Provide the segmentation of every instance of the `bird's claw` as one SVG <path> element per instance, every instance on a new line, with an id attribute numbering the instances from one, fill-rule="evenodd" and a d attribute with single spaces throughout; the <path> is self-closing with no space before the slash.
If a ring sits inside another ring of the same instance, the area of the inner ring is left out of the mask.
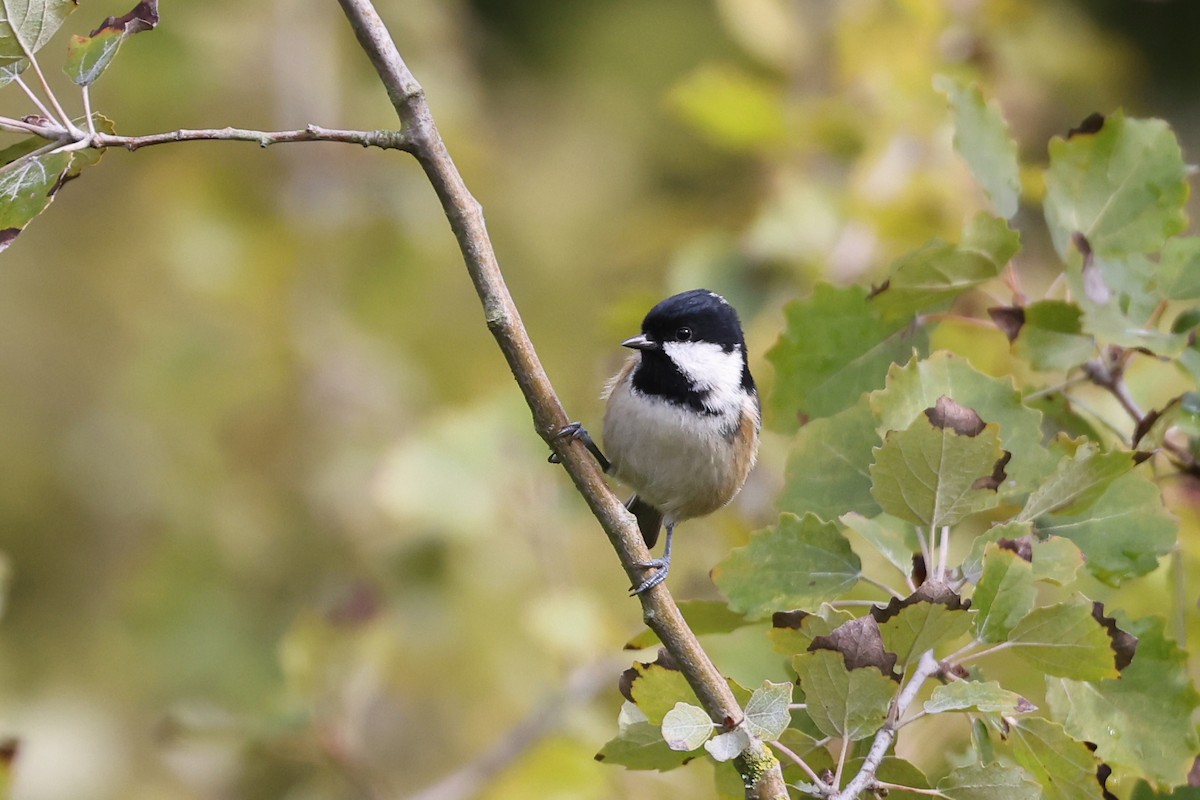
<path id="1" fill-rule="evenodd" d="M 657 558 L 647 562 L 639 562 L 637 566 L 648 569 L 654 568 L 656 570 L 635 587 L 630 586 L 630 596 L 635 596 L 641 594 L 666 580 L 670 566 L 670 558 Z"/>
<path id="2" fill-rule="evenodd" d="M 608 472 L 612 465 L 596 444 L 589 433 L 579 421 L 569 422 L 553 436 L 554 442 L 563 439 L 569 439 L 581 441 L 593 455 L 604 472 Z M 561 458 L 557 452 L 549 454 L 548 463 L 561 463 Z"/>

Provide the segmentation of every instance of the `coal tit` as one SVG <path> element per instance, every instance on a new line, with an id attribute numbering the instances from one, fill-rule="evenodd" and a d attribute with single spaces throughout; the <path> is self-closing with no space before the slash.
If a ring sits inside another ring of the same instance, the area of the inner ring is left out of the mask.
<path id="1" fill-rule="evenodd" d="M 621 343 L 635 351 L 607 385 L 603 395 L 607 400 L 603 438 L 607 459 L 578 423 L 567 426 L 561 434 L 583 440 L 606 471 L 637 492 L 625 505 L 635 516 L 647 546 L 653 547 L 665 523 L 666 537 L 663 557 L 639 565 L 656 570 L 631 591 L 637 595 L 664 581 L 670 568 L 672 536 L 678 522 L 709 514 L 728 503 L 741 489 L 757 457 L 761 409 L 756 387 L 748 365 L 744 336 L 736 310 L 721 296 L 703 288 L 671 296 L 653 307 L 643 320 L 641 333 Z"/>

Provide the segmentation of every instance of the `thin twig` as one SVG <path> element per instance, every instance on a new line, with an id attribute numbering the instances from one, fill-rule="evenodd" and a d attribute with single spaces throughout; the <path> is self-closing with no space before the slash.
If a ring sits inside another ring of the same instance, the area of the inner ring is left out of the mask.
<path id="1" fill-rule="evenodd" d="M 374 66 L 399 117 L 412 153 L 426 174 L 441 203 L 483 307 L 485 319 L 531 410 L 535 429 L 551 447 L 611 541 L 631 582 L 640 583 L 644 570 L 638 564 L 649 560 L 649 553 L 632 516 L 608 486 L 594 459 L 581 445 L 559 439 L 558 433 L 569 421 L 530 340 L 500 270 L 485 225 L 481 206 L 468 190 L 439 133 L 421 87 L 404 62 L 376 9 L 369 0 L 338 0 L 360 44 Z M 744 715 L 727 683 L 689 629 L 664 583 L 640 595 L 644 619 L 679 665 L 681 671 L 711 719 L 726 730 L 745 725 Z M 744 781 L 748 800 L 785 800 L 787 792 L 778 760 L 761 740 L 751 734 L 749 748 L 733 761 Z"/>
<path id="2" fill-rule="evenodd" d="M 131 151 L 144 147 L 182 141 L 226 140 L 255 142 L 263 147 L 281 143 L 323 141 L 340 142 L 387 149 L 411 150 L 411 146 L 405 133 L 401 131 L 363 131 L 331 129 L 309 124 L 304 129 L 277 131 L 262 131 L 229 127 L 205 129 L 183 129 L 140 136 L 123 136 L 98 132 L 92 136 L 94 147 L 122 147 Z"/>
<path id="3" fill-rule="evenodd" d="M 854 800 L 874 782 L 876 773 L 883 759 L 894 741 L 898 728 L 899 721 L 907 709 L 915 699 L 925 681 L 940 670 L 940 666 L 937 660 L 933 657 L 932 650 L 927 650 L 921 657 L 907 684 L 900 693 L 889 712 L 887 720 L 883 726 L 876 734 L 872 745 L 857 774 L 832 800 Z"/>
<path id="4" fill-rule="evenodd" d="M 870 577 L 866 575 L 860 575 L 860 580 L 876 587 L 888 593 L 893 597 L 900 599 L 904 599 L 905 595 L 896 590 L 883 582 Z"/>
<path id="5" fill-rule="evenodd" d="M 936 797 L 946 797 L 948 796 L 936 789 L 925 789 L 898 784 L 882 781 L 874 781 L 873 788 L 883 789 L 908 792 Z"/>

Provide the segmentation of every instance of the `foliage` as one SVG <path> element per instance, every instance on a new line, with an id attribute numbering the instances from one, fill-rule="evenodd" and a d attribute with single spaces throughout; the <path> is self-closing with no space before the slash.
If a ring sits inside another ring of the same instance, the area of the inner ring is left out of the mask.
<path id="1" fill-rule="evenodd" d="M 789 655 L 805 705 L 791 719 L 797 730 L 825 736 L 837 765 L 830 786 L 800 785 L 801 794 L 835 795 L 854 777 L 853 741 L 887 742 L 898 727 L 946 726 L 945 714 L 964 713 L 982 724 L 962 766 L 935 783 L 939 797 L 1101 797 L 1110 785 L 1184 786 L 1200 746 L 1194 721 L 1200 702 L 1179 647 L 1164 636 L 1162 618 L 1111 617 L 1095 596 L 1097 581 L 1115 586 L 1150 573 L 1174 545 L 1177 527 L 1148 471 L 1153 468 L 1192 474 L 1199 470 L 1194 430 L 1163 423 L 1150 450 L 1144 440 L 1162 415 L 1197 398 L 1194 384 L 1148 413 L 1128 401 L 1124 375 L 1138 359 L 1175 360 L 1185 375 L 1175 320 L 1191 318 L 1194 307 L 1180 303 L 1181 263 L 1186 171 L 1176 139 L 1164 122 L 1114 115 L 1051 142 L 1044 209 L 1060 257 L 1062 296 L 1031 297 L 1019 288 L 1021 260 L 1015 236 L 999 217 L 973 217 L 958 246 L 936 241 L 896 260 L 891 277 L 871 293 L 822 287 L 787 309 L 787 327 L 768 357 L 777 369 L 772 422 L 784 431 L 806 421 L 792 449 L 778 526 L 758 532 L 715 567 L 712 577 L 733 610 L 751 619 L 774 615 L 773 647 Z M 1015 215 L 1016 148 L 994 103 L 984 103 L 978 89 L 944 77 L 936 82 L 955 107 L 958 149 L 1003 217 Z M 918 349 L 905 356 L 891 345 L 898 331 L 935 331 L 951 315 L 969 314 L 968 292 L 1002 274 L 1013 295 L 1012 305 L 992 307 L 982 322 L 997 326 L 1013 344 L 1010 377 L 990 377 L 972 366 L 970 341 L 956 351 Z M 1097 385 L 1124 403 L 1133 437 L 1073 436 L 1076 387 Z M 824 614 L 864 580 L 893 594 L 859 616 L 831 619 Z M 901 688 L 931 678 L 917 667 L 930 653 L 940 659 L 920 713 L 909 713 Z M 863 566 L 850 543 L 902 572 L 907 591 Z M 901 790 L 866 760 L 863 786 Z M 1066 401 L 1053 416 L 1028 402 L 1051 393 Z M 697 749 L 700 742 L 680 738 L 677 749 Z"/>

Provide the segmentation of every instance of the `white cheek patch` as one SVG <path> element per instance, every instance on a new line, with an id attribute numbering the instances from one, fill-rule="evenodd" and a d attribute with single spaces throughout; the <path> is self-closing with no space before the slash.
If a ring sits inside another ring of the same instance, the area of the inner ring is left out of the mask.
<path id="1" fill-rule="evenodd" d="M 668 342 L 663 344 L 663 349 L 689 381 L 694 389 L 710 394 L 706 405 L 718 409 L 740 405 L 740 395 L 743 367 L 743 358 L 740 346 L 734 345 L 733 349 L 727 352 L 719 345 L 708 342 Z"/>

